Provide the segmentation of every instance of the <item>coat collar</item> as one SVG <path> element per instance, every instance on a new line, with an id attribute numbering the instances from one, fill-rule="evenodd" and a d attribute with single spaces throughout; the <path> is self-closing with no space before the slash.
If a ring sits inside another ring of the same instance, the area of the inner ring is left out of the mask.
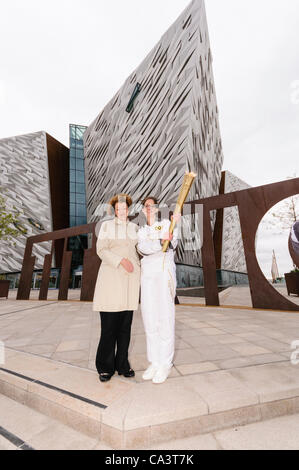
<path id="1" fill-rule="evenodd" d="M 128 220 L 126 221 L 122 221 L 117 217 L 115 217 L 114 220 L 116 224 L 121 225 L 126 225 L 130 222 Z"/>

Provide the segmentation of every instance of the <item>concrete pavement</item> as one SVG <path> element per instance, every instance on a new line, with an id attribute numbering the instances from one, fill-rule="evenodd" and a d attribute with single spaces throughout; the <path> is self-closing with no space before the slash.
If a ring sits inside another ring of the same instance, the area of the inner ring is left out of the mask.
<path id="1" fill-rule="evenodd" d="M 130 361 L 137 374 L 133 380 L 114 376 L 108 384 L 99 383 L 94 362 L 100 331 L 99 313 L 92 311 L 91 302 L 78 302 L 75 298 L 65 302 L 51 301 L 15 301 L 11 292 L 9 300 L 0 300 L 0 338 L 5 344 L 6 359 L 0 371 L 0 393 L 5 396 L 93 440 L 114 449 L 129 448 L 154 448 L 174 441 L 201 436 L 201 442 L 214 443 L 215 436 L 233 427 L 265 422 L 275 417 L 296 415 L 299 411 L 299 367 L 291 364 L 291 342 L 299 339 L 299 314 L 295 312 L 278 312 L 251 310 L 233 307 L 209 308 L 201 306 L 176 306 L 176 350 L 173 369 L 170 378 L 162 385 L 142 382 L 142 372 L 147 366 L 145 339 L 140 311 L 134 314 L 130 352 Z M 223 439 L 229 439 L 230 434 L 221 434 Z M 235 294 L 235 300 L 241 294 L 239 289 Z M 78 291 L 70 291 L 73 297 Z M 230 302 L 234 296 L 230 291 Z"/>

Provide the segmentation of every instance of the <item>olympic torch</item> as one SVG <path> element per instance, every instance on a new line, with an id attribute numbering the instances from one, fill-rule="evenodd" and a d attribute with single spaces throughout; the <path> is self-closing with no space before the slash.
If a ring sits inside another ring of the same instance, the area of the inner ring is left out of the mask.
<path id="1" fill-rule="evenodd" d="M 174 215 L 179 214 L 181 214 L 183 206 L 192 186 L 194 180 L 197 175 L 195 175 L 197 174 L 192 172 L 190 173 L 186 173 L 184 177 L 183 183 L 179 194 L 174 213 Z M 167 251 L 170 242 L 171 241 L 167 240 L 163 243 L 162 251 L 165 252 Z M 176 223 L 174 219 L 172 219 L 169 231 L 170 234 L 173 234 L 174 229 Z"/>

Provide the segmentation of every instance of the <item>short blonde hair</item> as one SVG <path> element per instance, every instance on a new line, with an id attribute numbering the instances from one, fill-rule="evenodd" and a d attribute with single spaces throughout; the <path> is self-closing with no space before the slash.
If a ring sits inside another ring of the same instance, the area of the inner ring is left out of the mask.
<path id="1" fill-rule="evenodd" d="M 111 198 L 108 204 L 115 210 L 115 204 L 121 202 L 121 203 L 125 202 L 127 204 L 128 208 L 132 205 L 132 198 L 127 194 L 123 193 L 115 195 Z"/>

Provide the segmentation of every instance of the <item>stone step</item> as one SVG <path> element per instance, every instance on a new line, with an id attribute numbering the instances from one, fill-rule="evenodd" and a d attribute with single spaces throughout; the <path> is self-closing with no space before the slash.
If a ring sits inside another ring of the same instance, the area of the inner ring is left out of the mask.
<path id="1" fill-rule="evenodd" d="M 108 451 L 114 450 L 95 439 L 91 438 L 60 423 L 3 395 L 0 395 L 0 413 L 1 417 L 0 436 L 0 450 L 97 450 Z M 299 414 L 290 416 L 285 416 L 265 421 L 206 434 L 165 442 L 146 448 L 146 450 L 217 450 L 297 450 L 299 446 Z"/>
<path id="2" fill-rule="evenodd" d="M 114 449 L 152 448 L 164 442 L 199 435 L 269 419 L 279 416 L 295 414 L 299 412 L 299 378 L 296 367 L 286 362 L 199 373 L 190 376 L 169 378 L 164 384 L 159 385 L 115 376 L 107 384 L 100 383 L 96 372 L 61 362 L 57 362 L 43 357 L 6 348 L 6 363 L 0 370 L 0 393 L 73 429 Z"/>
<path id="3" fill-rule="evenodd" d="M 91 438 L 57 421 L 22 404 L 3 395 L 0 395 L 0 408 L 1 416 L 0 439 L 0 450 L 109 450 L 109 447 L 102 445 L 97 439 Z"/>

